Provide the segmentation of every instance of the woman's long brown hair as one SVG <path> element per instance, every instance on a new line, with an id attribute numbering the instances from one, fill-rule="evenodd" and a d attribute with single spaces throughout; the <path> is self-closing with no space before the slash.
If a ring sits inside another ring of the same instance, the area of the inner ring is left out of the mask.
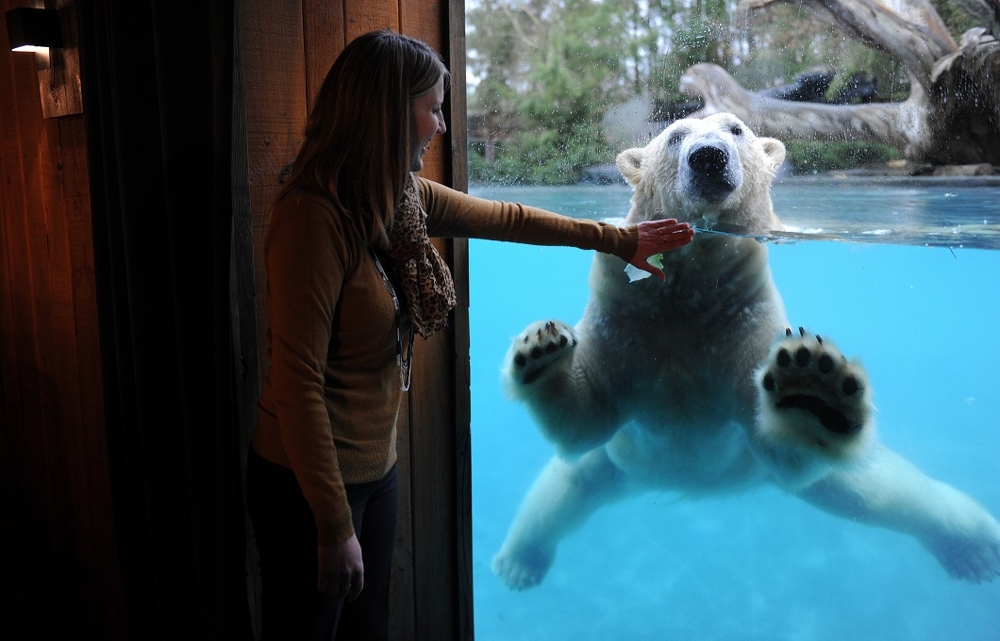
<path id="1" fill-rule="evenodd" d="M 425 43 L 388 30 L 363 34 L 348 44 L 338 57 L 325 78 L 306 126 L 305 139 L 288 178 L 276 197 L 276 202 L 304 188 L 327 194 L 338 208 L 353 219 L 367 244 L 387 245 L 386 232 L 409 177 L 412 101 L 433 89 L 442 78 L 447 90 L 450 74 L 438 54 Z"/>

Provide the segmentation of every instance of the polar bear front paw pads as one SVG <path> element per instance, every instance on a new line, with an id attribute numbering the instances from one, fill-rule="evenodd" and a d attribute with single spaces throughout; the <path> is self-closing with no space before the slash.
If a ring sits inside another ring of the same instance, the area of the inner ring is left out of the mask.
<path id="1" fill-rule="evenodd" d="M 554 363 L 568 356 L 579 342 L 573 328 L 559 321 L 538 321 L 528 326 L 514 341 L 508 353 L 506 371 L 512 381 L 524 385 L 533 383 Z"/>
<path id="2" fill-rule="evenodd" d="M 848 361 L 832 344 L 824 342 L 820 336 L 807 336 L 803 329 L 799 327 L 799 336 L 793 336 L 792 331 L 786 329 L 786 337 L 774 346 L 759 379 L 766 413 L 771 415 L 771 421 L 765 421 L 764 429 L 780 440 L 792 440 L 808 446 L 817 446 L 833 455 L 850 456 L 863 438 L 872 413 L 867 379 L 862 367 Z"/>

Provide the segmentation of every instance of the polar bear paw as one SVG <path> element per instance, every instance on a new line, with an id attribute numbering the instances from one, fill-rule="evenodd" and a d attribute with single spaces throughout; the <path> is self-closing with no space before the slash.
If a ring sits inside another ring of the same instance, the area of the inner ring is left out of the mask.
<path id="1" fill-rule="evenodd" d="M 514 341 L 506 357 L 504 370 L 511 382 L 521 385 L 531 385 L 554 364 L 568 357 L 577 345 L 578 341 L 575 331 L 571 326 L 559 321 L 536 321 L 528 326 Z"/>
<path id="2" fill-rule="evenodd" d="M 848 361 L 833 344 L 816 335 L 810 336 L 801 327 L 797 337 L 788 328 L 785 338 L 776 343 L 758 377 L 761 394 L 761 430 L 765 436 L 777 442 L 819 452 L 826 458 L 834 460 L 856 459 L 870 440 L 873 430 L 871 426 L 873 413 L 868 382 L 864 371 L 858 364 Z"/>
<path id="3" fill-rule="evenodd" d="M 522 546 L 512 550 L 506 546 L 494 557 L 492 564 L 492 570 L 503 582 L 510 589 L 517 591 L 527 590 L 540 584 L 552 564 L 555 554 L 554 549 L 545 549 L 535 546 Z"/>
<path id="4" fill-rule="evenodd" d="M 991 582 L 1000 575 L 1000 528 L 994 520 L 990 519 L 978 531 L 947 537 L 941 537 L 929 540 L 924 543 L 949 574 L 954 578 L 976 583 Z"/>

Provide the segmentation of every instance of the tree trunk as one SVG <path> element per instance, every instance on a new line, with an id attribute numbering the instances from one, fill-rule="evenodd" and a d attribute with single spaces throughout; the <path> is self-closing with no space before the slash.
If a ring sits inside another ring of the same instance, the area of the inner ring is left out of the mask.
<path id="1" fill-rule="evenodd" d="M 704 109 L 692 115 L 698 117 L 721 111 L 732 111 L 759 134 L 785 139 L 830 140 L 864 140 L 883 143 L 899 149 L 911 161 L 938 164 L 1000 164 L 1000 41 L 1000 0 L 957 0 L 970 14 L 985 22 L 985 27 L 968 30 L 957 45 L 928 0 L 897 0 L 887 3 L 870 0 L 747 0 L 740 8 L 748 11 L 761 10 L 780 1 L 795 2 L 815 8 L 819 14 L 853 39 L 887 53 L 906 67 L 911 79 L 910 97 L 904 102 L 855 105 L 835 105 L 779 100 L 746 90 L 719 66 L 703 63 L 690 67 L 681 78 L 681 90 L 704 99 Z"/>

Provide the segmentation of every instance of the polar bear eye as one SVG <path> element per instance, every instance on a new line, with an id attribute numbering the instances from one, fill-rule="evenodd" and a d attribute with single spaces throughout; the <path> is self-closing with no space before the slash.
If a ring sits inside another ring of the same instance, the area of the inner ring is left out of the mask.
<path id="1" fill-rule="evenodd" d="M 735 125 L 731 125 L 729 131 L 734 136 L 742 136 L 743 132 L 742 128 L 737 124 L 733 124 Z"/>
<path id="2" fill-rule="evenodd" d="M 684 132 L 680 131 L 675 131 L 670 134 L 667 141 L 668 146 L 672 146 L 680 143 L 684 137 Z"/>

